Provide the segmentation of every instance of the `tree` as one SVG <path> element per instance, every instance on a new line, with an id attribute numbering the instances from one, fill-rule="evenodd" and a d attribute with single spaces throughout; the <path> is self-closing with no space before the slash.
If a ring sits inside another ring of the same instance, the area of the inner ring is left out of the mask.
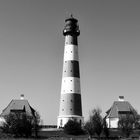
<path id="1" fill-rule="evenodd" d="M 81 127 L 81 124 L 76 121 L 70 120 L 65 124 L 64 128 L 64 132 L 68 134 L 74 135 L 78 135 L 83 134 L 83 131 Z"/>
<path id="2" fill-rule="evenodd" d="M 6 116 L 5 117 L 6 124 L 5 122 L 2 128 L 3 130 L 3 132 L 11 134 L 15 136 L 16 137 L 28 137 L 32 135 L 33 128 L 35 131 L 36 134 L 38 132 L 36 132 L 38 129 L 37 130 L 38 126 L 39 122 L 38 124 L 40 118 L 38 117 L 37 119 L 36 116 L 31 116 L 24 112 L 13 112 L 11 113 Z"/>
<path id="3" fill-rule="evenodd" d="M 33 127 L 35 134 L 36 137 L 38 137 L 38 132 L 40 128 L 39 126 L 40 120 L 40 116 L 38 112 L 36 110 L 34 120 Z"/>
<path id="4" fill-rule="evenodd" d="M 125 137 L 129 137 L 133 130 L 133 127 L 134 129 L 136 122 L 137 124 L 135 116 L 132 114 L 127 114 L 125 115 L 121 115 L 118 122 L 118 126 L 119 128 L 122 132 L 122 133 Z"/>
<path id="5" fill-rule="evenodd" d="M 97 109 L 94 109 L 90 115 L 89 119 L 85 125 L 85 128 L 91 137 L 94 135 L 97 135 L 99 140 L 100 138 L 100 136 L 103 130 L 103 119 L 101 115 L 101 111 L 98 107 Z"/>
<path id="6" fill-rule="evenodd" d="M 89 121 L 87 121 L 85 125 L 86 126 L 84 126 L 88 133 L 90 138 L 95 134 L 94 129 L 94 128 L 93 124 Z"/>

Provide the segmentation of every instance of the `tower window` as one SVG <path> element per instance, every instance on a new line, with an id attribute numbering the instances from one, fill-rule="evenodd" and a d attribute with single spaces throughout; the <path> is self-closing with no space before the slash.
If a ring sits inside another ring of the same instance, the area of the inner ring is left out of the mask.
<path id="1" fill-rule="evenodd" d="M 71 92 L 73 91 L 71 90 L 70 90 Z"/>
<path id="2" fill-rule="evenodd" d="M 64 111 L 64 109 L 61 110 Z"/>
<path id="3" fill-rule="evenodd" d="M 72 111 L 72 107 L 70 110 Z"/>
<path id="4" fill-rule="evenodd" d="M 71 82 L 73 81 L 71 80 L 70 80 Z"/>
<path id="5" fill-rule="evenodd" d="M 72 100 L 71 101 L 72 103 Z"/>

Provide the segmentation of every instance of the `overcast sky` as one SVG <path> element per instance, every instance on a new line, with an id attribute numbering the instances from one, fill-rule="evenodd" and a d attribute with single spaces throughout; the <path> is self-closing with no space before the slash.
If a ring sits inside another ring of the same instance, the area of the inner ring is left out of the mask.
<path id="1" fill-rule="evenodd" d="M 79 37 L 79 49 L 82 99 L 83 115 L 87 121 L 89 113 L 93 108 L 100 107 L 104 116 L 106 111 L 110 108 L 113 102 L 118 99 L 118 95 L 123 95 L 140 114 L 140 30 L 140 1 L 136 0 L 53 0 L 0 0 L 0 113 L 9 104 L 12 99 L 20 99 L 20 94 L 24 94 L 31 106 L 37 110 L 40 114 L 44 124 L 56 124 L 59 111 L 59 105 L 62 73 L 64 42 L 64 37 L 62 33 L 65 24 L 64 21 L 71 13 L 78 19 L 81 33 Z"/>

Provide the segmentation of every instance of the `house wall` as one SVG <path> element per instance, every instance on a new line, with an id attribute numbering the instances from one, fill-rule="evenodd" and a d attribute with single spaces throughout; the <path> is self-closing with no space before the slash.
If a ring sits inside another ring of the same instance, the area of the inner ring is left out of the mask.
<path id="1" fill-rule="evenodd" d="M 2 125 L 6 122 L 4 118 L 2 117 L 0 117 L 0 126 L 4 126 Z"/>
<path id="2" fill-rule="evenodd" d="M 108 118 L 106 119 L 107 125 L 107 127 L 110 128 L 118 128 L 118 124 L 119 118 Z"/>

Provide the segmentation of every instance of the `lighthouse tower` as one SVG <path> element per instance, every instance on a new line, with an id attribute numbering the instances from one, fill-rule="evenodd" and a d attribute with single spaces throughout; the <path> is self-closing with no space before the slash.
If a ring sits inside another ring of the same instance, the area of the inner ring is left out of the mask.
<path id="1" fill-rule="evenodd" d="M 57 127 L 59 128 L 64 127 L 64 126 L 68 121 L 69 120 L 73 120 L 79 122 L 82 126 L 83 121 L 82 112 L 81 93 L 80 82 L 79 60 L 78 53 L 78 37 L 80 34 L 78 23 L 78 20 L 74 18 L 71 15 L 71 17 L 65 20 L 65 26 L 63 32 L 63 34 L 65 37 L 64 55 L 63 68 L 62 81 L 61 88 L 60 107 L 59 114 L 57 122 Z"/>

